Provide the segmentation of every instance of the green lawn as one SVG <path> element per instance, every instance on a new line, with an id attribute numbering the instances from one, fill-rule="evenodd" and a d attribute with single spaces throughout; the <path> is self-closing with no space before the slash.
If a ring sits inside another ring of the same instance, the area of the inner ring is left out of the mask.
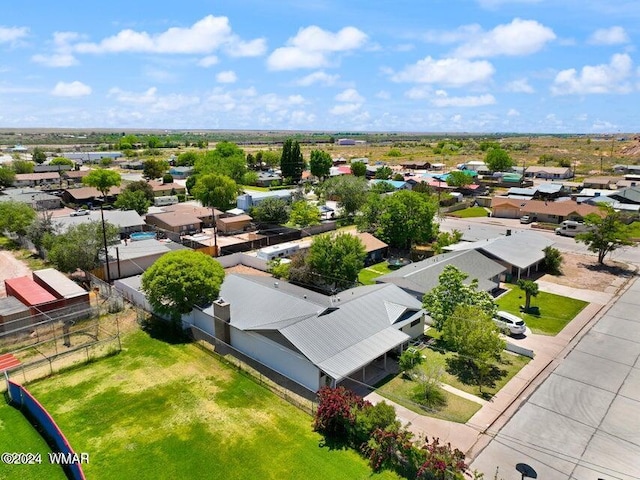
<path id="1" fill-rule="evenodd" d="M 363 268 L 358 275 L 358 280 L 361 284 L 366 285 L 370 285 L 375 284 L 375 278 L 380 276 L 391 272 L 386 261 Z"/>
<path id="2" fill-rule="evenodd" d="M 640 222 L 636 221 L 637 222 L 632 222 L 629 226 L 629 230 L 632 238 L 637 240 L 640 239 Z"/>
<path id="3" fill-rule="evenodd" d="M 511 290 L 497 299 L 496 302 L 499 310 L 503 310 L 517 315 L 523 318 L 533 333 L 549 335 L 556 335 L 589 303 L 584 301 L 540 291 L 537 297 L 532 298 L 531 305 L 539 308 L 539 315 L 520 312 L 520 306 L 525 304 L 525 294 L 514 284 L 507 285 Z"/>
<path id="4" fill-rule="evenodd" d="M 0 453 L 7 452 L 39 453 L 41 457 L 41 463 L 28 465 L 9 465 L 3 464 L 0 468 L 0 480 L 7 480 L 19 478 L 34 480 L 64 480 L 66 476 L 60 466 L 50 464 L 47 455 L 51 450 L 33 426 L 28 422 L 20 411 L 8 405 L 3 398 L 0 402 Z"/>
<path id="5" fill-rule="evenodd" d="M 139 330 L 123 338 L 124 350 L 119 354 L 32 384 L 29 389 L 51 413 L 76 451 L 90 453 L 90 463 L 84 467 L 88 479 L 149 478 L 197 478 L 242 479 L 246 478 L 285 479 L 330 479 L 398 478 L 387 472 L 374 476 L 365 461 L 354 450 L 337 450 L 322 446 L 322 437 L 311 430 L 312 418 L 249 379 L 226 366 L 193 344 L 168 344 L 152 338 Z"/>
<path id="6" fill-rule="evenodd" d="M 415 391 L 418 385 L 415 381 L 405 379 L 401 375 L 397 375 L 379 387 L 376 391 L 381 395 L 419 414 L 459 423 L 466 423 L 481 407 L 480 403 L 473 402 L 444 390 L 439 389 L 446 399 L 446 404 L 444 407 L 435 409 L 423 406 L 419 397 Z"/>
<path id="7" fill-rule="evenodd" d="M 489 214 L 487 210 L 483 207 L 477 206 L 475 207 L 471 207 L 453 212 L 447 215 L 449 215 L 460 218 L 483 217 L 487 217 Z"/>

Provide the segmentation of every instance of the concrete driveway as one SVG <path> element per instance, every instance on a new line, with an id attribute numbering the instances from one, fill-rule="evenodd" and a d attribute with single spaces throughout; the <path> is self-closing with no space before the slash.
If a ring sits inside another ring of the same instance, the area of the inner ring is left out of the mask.
<path id="1" fill-rule="evenodd" d="M 499 468 L 498 478 L 509 480 L 521 479 L 521 475 L 515 470 L 516 463 L 525 463 L 534 468 L 539 479 L 554 480 L 640 479 L 640 316 L 636 313 L 640 307 L 640 282 L 634 281 L 556 367 L 551 374 L 521 406 L 515 415 L 498 431 L 494 433 L 494 438 L 471 465 L 491 479 Z"/>

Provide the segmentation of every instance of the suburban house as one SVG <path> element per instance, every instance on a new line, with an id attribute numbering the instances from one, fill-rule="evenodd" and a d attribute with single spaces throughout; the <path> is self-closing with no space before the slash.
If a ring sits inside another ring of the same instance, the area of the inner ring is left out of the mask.
<path id="1" fill-rule="evenodd" d="M 46 187 L 59 185 L 61 181 L 61 178 L 58 172 L 43 172 L 39 173 L 32 173 L 16 174 L 13 183 L 13 187 L 29 187 L 44 186 Z"/>
<path id="2" fill-rule="evenodd" d="M 489 239 L 472 242 L 462 242 L 444 248 L 452 252 L 458 252 L 468 250 L 474 250 L 502 265 L 507 271 L 506 280 L 510 282 L 511 278 L 519 279 L 524 275 L 529 276 L 532 270 L 537 271 L 545 256 L 544 249 L 555 243 L 543 235 L 526 230 L 512 235 L 501 236 Z"/>
<path id="3" fill-rule="evenodd" d="M 251 190 L 245 190 L 244 194 L 238 196 L 236 200 L 236 206 L 246 212 L 252 207 L 257 205 L 264 200 L 268 198 L 279 198 L 288 202 L 290 201 L 295 190 L 289 189 L 284 189 L 282 190 L 276 190 L 267 192 Z"/>
<path id="4" fill-rule="evenodd" d="M 167 211 L 169 212 L 149 214 L 146 215 L 146 223 L 163 230 L 179 234 L 189 234 L 201 231 L 202 225 L 200 218 L 193 214 L 185 212 L 175 211 Z"/>
<path id="5" fill-rule="evenodd" d="M 252 220 L 253 220 L 251 216 L 244 214 L 239 215 L 233 215 L 222 217 L 218 217 L 216 220 L 216 224 L 217 228 L 220 233 L 228 234 L 236 232 L 242 232 L 251 225 Z"/>
<path id="6" fill-rule="evenodd" d="M 46 163 L 42 164 L 38 164 L 34 165 L 34 173 L 51 172 L 55 172 L 64 176 L 64 172 L 72 169 L 72 165 L 63 165 L 59 164 L 57 165 L 53 165 Z"/>
<path id="7" fill-rule="evenodd" d="M 108 246 L 109 268 L 109 274 L 111 280 L 129 277 L 142 274 L 145 271 L 157 260 L 166 253 L 176 250 L 188 249 L 177 242 L 165 241 L 161 242 L 155 239 L 148 239 L 146 240 L 134 241 Z M 106 264 L 103 264 L 100 274 L 103 279 L 106 279 Z"/>
<path id="8" fill-rule="evenodd" d="M 326 296 L 269 276 L 228 274 L 222 285 L 219 300 L 204 309 L 195 308 L 189 315 L 183 316 L 183 325 L 194 327 L 230 345 L 239 351 L 314 392 L 326 385 L 335 385 L 349 377 L 360 380 L 385 374 L 387 354 L 400 351 L 411 341 L 424 333 L 425 313 L 420 302 L 397 286 L 389 284 L 358 287 L 342 292 L 337 296 Z M 140 305 L 150 308 L 140 288 L 140 276 L 114 282 L 115 287 L 125 297 Z"/>
<path id="9" fill-rule="evenodd" d="M 404 181 L 389 180 L 377 179 L 373 179 L 368 181 L 371 186 L 374 186 L 383 182 L 389 184 L 395 191 L 402 190 L 409 190 L 413 187 L 408 182 Z"/>
<path id="10" fill-rule="evenodd" d="M 409 170 L 427 170 L 431 168 L 431 163 L 427 161 L 420 162 L 414 161 L 406 161 L 400 164 L 402 168 Z"/>
<path id="11" fill-rule="evenodd" d="M 102 193 L 94 187 L 88 187 L 73 188 L 69 188 L 63 191 L 62 198 L 65 203 L 81 204 L 85 205 L 94 203 L 98 199 L 102 199 Z M 122 189 L 119 187 L 115 186 L 110 188 L 109 192 L 107 196 L 107 201 L 110 202 L 114 201 Z"/>
<path id="12" fill-rule="evenodd" d="M 162 207 L 162 212 L 175 212 L 193 215 L 199 218 L 202 223 L 202 227 L 205 228 L 213 227 L 213 213 L 218 217 L 224 213 L 217 209 L 214 209 L 214 213 L 211 208 L 202 206 L 199 202 L 194 202 L 190 201 L 188 202 L 179 203 Z"/>
<path id="13" fill-rule="evenodd" d="M 99 162 L 102 158 L 108 158 L 114 160 L 124 156 L 123 155 L 122 152 L 114 151 L 107 151 L 103 152 L 64 152 L 59 155 L 69 159 L 81 164 L 84 162 L 89 163 L 95 163 Z"/>
<path id="14" fill-rule="evenodd" d="M 608 196 L 612 198 L 621 203 L 628 204 L 636 205 L 640 205 L 640 187 L 629 187 L 613 192 Z"/>
<path id="15" fill-rule="evenodd" d="M 169 172 L 174 178 L 179 179 L 185 179 L 192 175 L 193 173 L 193 167 L 187 166 L 181 166 L 175 167 L 175 166 L 170 168 Z"/>
<path id="16" fill-rule="evenodd" d="M 148 181 L 149 185 L 151 185 L 154 195 L 154 196 L 183 195 L 186 193 L 186 189 L 184 186 L 174 182 L 169 183 L 165 183 L 153 181 Z"/>
<path id="17" fill-rule="evenodd" d="M 449 252 L 410 264 L 392 272 L 376 278 L 376 283 L 395 284 L 419 300 L 427 293 L 439 284 L 439 277 L 447 265 L 452 265 L 468 275 L 464 283 L 469 284 L 473 279 L 478 279 L 478 289 L 491 292 L 498 288 L 502 276 L 507 270 L 504 266 L 490 259 L 473 249 Z"/>
<path id="18" fill-rule="evenodd" d="M 573 172 L 570 167 L 558 167 L 536 166 L 527 167 L 524 173 L 525 177 L 533 178 L 554 179 L 566 179 L 574 177 Z"/>
<path id="19" fill-rule="evenodd" d="M 127 237 L 130 233 L 142 231 L 145 223 L 141 216 L 135 210 L 129 210 L 125 211 L 119 210 L 103 210 L 104 218 L 105 222 L 114 225 L 119 228 L 119 232 L 122 238 Z M 75 216 L 59 216 L 55 218 L 56 233 L 64 233 L 72 225 L 77 225 L 82 223 L 97 222 L 103 221 L 100 210 L 90 210 L 87 215 Z"/>
<path id="20" fill-rule="evenodd" d="M 365 248 L 366 254 L 365 261 L 365 265 L 369 265 L 381 262 L 388 256 L 388 245 L 371 234 L 366 232 L 361 232 L 354 235 L 361 240 Z"/>
<path id="21" fill-rule="evenodd" d="M 82 184 L 82 179 L 90 173 L 90 170 L 71 170 L 63 172 L 63 179 L 67 181 L 67 185 L 78 184 Z"/>
<path id="22" fill-rule="evenodd" d="M 0 194 L 0 202 L 5 201 L 14 201 L 29 204 L 35 211 L 52 210 L 61 208 L 61 198 L 39 190 L 28 188 L 23 189 L 9 189 L 3 190 Z"/>
<path id="23" fill-rule="evenodd" d="M 580 220 L 589 213 L 598 213 L 599 209 L 590 205 L 580 204 L 570 200 L 564 201 L 549 202 L 537 200 L 527 201 L 521 208 L 522 215 L 529 215 L 537 218 L 537 221 L 551 223 L 560 223 L 565 220 Z"/>
<path id="24" fill-rule="evenodd" d="M 583 184 L 584 188 L 603 189 L 615 189 L 618 181 L 621 180 L 620 177 L 610 176 L 596 176 L 583 179 Z"/>
<path id="25" fill-rule="evenodd" d="M 619 174 L 640 174 L 640 165 L 625 165 L 617 164 L 619 165 L 614 165 L 613 169 L 614 173 Z"/>
<path id="26" fill-rule="evenodd" d="M 258 174 L 258 179 L 256 183 L 257 186 L 266 187 L 270 187 L 276 181 L 279 185 L 282 181 L 282 176 L 274 171 L 259 171 Z"/>
<path id="27" fill-rule="evenodd" d="M 491 216 L 498 218 L 518 218 L 522 216 L 521 211 L 522 206 L 524 206 L 529 199 L 528 198 L 524 199 L 519 196 L 517 198 L 505 197 L 493 197 L 491 200 Z"/>

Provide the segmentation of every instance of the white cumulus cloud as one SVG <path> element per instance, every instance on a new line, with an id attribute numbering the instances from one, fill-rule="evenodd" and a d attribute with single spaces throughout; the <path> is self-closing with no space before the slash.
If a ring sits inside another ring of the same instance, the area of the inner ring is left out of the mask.
<path id="1" fill-rule="evenodd" d="M 303 68 L 316 68 L 328 66 L 330 62 L 330 54 L 338 52 L 346 52 L 358 49 L 364 45 L 368 38 L 364 32 L 354 27 L 345 27 L 334 33 L 313 25 L 299 30 L 296 36 L 289 39 L 286 46 L 278 48 L 268 57 L 267 64 L 270 70 L 287 70 Z"/>
<path id="2" fill-rule="evenodd" d="M 616 45 L 629 43 L 630 39 L 625 29 L 619 26 L 612 26 L 614 27 L 600 29 L 596 30 L 589 38 L 588 43 L 596 45 Z"/>
<path id="3" fill-rule="evenodd" d="M 75 65 L 79 62 L 77 60 L 73 55 L 69 53 L 54 53 L 49 55 L 39 54 L 34 55 L 30 58 L 33 62 L 49 67 L 67 67 Z"/>
<path id="4" fill-rule="evenodd" d="M 356 89 L 351 88 L 343 91 L 339 93 L 335 96 L 335 101 L 346 102 L 360 103 L 364 101 L 364 97 L 359 94 Z"/>
<path id="5" fill-rule="evenodd" d="M 8 43 L 13 44 L 18 41 L 26 37 L 29 33 L 29 29 L 26 27 L 8 27 L 0 26 L 0 43 Z"/>
<path id="6" fill-rule="evenodd" d="M 78 97 L 90 95 L 92 91 L 91 87 L 79 81 L 74 81 L 69 83 L 63 82 L 58 82 L 55 86 L 51 92 L 51 94 L 55 96 L 68 97 Z"/>
<path id="7" fill-rule="evenodd" d="M 431 104 L 437 107 L 477 107 L 495 104 L 496 101 L 492 94 L 487 94 L 476 96 L 469 96 L 449 97 L 446 91 L 438 90 L 434 98 L 431 99 Z"/>
<path id="8" fill-rule="evenodd" d="M 329 110 L 332 115 L 347 115 L 352 114 L 356 112 L 363 106 L 359 103 L 344 103 L 335 106 Z"/>
<path id="9" fill-rule="evenodd" d="M 296 80 L 294 84 L 298 86 L 310 86 L 316 84 L 327 86 L 333 86 L 340 78 L 339 74 L 331 75 L 323 71 L 317 71 Z"/>
<path id="10" fill-rule="evenodd" d="M 557 38 L 553 30 L 533 20 L 524 20 L 516 17 L 511 23 L 496 26 L 493 30 L 486 32 L 479 32 L 473 35 L 462 45 L 455 50 L 454 56 L 468 58 L 503 56 L 520 56 L 532 54 L 540 50 L 549 42 Z"/>
<path id="11" fill-rule="evenodd" d="M 198 66 L 200 66 L 204 68 L 208 68 L 212 66 L 217 64 L 219 61 L 218 57 L 214 55 L 210 55 L 202 58 L 198 61 Z"/>
<path id="12" fill-rule="evenodd" d="M 392 75 L 392 80 L 398 82 L 405 82 L 435 84 L 454 86 L 460 86 L 469 84 L 486 82 L 491 78 L 495 71 L 493 65 L 487 61 L 470 61 L 465 59 L 455 58 L 447 58 L 436 60 L 429 56 L 408 67 Z"/>
<path id="13" fill-rule="evenodd" d="M 557 74 L 551 87 L 552 93 L 556 95 L 585 94 L 628 93 L 632 88 L 629 82 L 630 77 L 633 71 L 633 63 L 631 57 L 626 54 L 616 54 L 612 56 L 610 63 L 591 66 L 584 66 L 579 73 L 575 68 L 563 70 Z"/>
<path id="14" fill-rule="evenodd" d="M 523 79 L 519 79 L 509 82 L 506 86 L 506 90 L 510 92 L 519 93 L 526 93 L 531 94 L 535 92 L 534 88 L 529 84 L 527 78 Z"/>
<path id="15" fill-rule="evenodd" d="M 193 106 L 200 103 L 200 97 L 180 94 L 159 95 L 157 87 L 151 87 L 143 92 L 138 92 L 124 91 L 117 87 L 109 89 L 108 97 L 114 97 L 117 102 L 128 105 L 145 105 L 145 109 L 155 113 L 177 111 L 183 108 Z"/>
<path id="16" fill-rule="evenodd" d="M 219 83 L 235 83 L 237 80 L 237 76 L 235 72 L 233 71 L 221 71 L 223 72 L 219 72 L 216 76 L 216 81 Z"/>

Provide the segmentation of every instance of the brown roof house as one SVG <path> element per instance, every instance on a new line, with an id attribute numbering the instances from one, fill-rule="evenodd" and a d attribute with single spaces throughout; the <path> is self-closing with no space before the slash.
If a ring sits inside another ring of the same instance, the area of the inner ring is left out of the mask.
<path id="1" fill-rule="evenodd" d="M 146 223 L 166 231 L 181 234 L 188 234 L 201 231 L 202 221 L 196 216 L 192 214 L 181 212 L 163 212 L 165 213 L 147 214 L 146 219 Z"/>
<path id="2" fill-rule="evenodd" d="M 211 208 L 189 202 L 187 203 L 179 203 L 163 207 L 163 211 L 168 212 L 175 212 L 193 215 L 199 218 L 202 223 L 202 227 L 208 228 L 213 227 L 213 214 Z M 217 218 L 224 214 L 221 210 L 214 209 Z"/>
<path id="3" fill-rule="evenodd" d="M 535 166 L 531 166 L 526 168 L 525 173 L 525 177 L 541 178 L 548 179 L 567 179 L 573 177 L 573 173 L 570 167 L 557 167 Z"/>
<path id="4" fill-rule="evenodd" d="M 217 218 L 216 223 L 218 232 L 225 234 L 228 234 L 236 232 L 241 232 L 251 225 L 252 218 L 248 215 L 243 214 L 239 215 L 234 215 L 225 217 L 221 217 Z"/>
<path id="5" fill-rule="evenodd" d="M 148 181 L 149 185 L 151 185 L 155 197 L 159 196 L 176 195 L 185 194 L 186 190 L 184 186 L 174 182 L 170 183 L 165 183 L 152 181 Z"/>
<path id="6" fill-rule="evenodd" d="M 521 211 L 522 206 L 527 202 L 526 200 L 503 197 L 493 197 L 491 203 L 492 216 L 498 218 L 518 218 L 522 216 Z"/>
<path id="7" fill-rule="evenodd" d="M 362 232 L 354 235 L 360 239 L 364 246 L 366 252 L 365 265 L 369 265 L 381 262 L 388 256 L 388 245 L 371 234 L 366 232 Z"/>
<path id="8" fill-rule="evenodd" d="M 574 201 L 569 200 L 565 201 L 548 202 L 536 200 L 532 200 L 527 202 L 521 209 L 522 214 L 536 217 L 539 222 L 560 223 L 566 220 L 580 220 L 588 214 L 593 213 L 601 214 L 601 212 L 597 207 L 584 204 L 578 204 Z"/>
<path id="9" fill-rule="evenodd" d="M 101 199 L 102 197 L 102 193 L 94 187 L 81 187 L 79 188 L 70 188 L 63 191 L 62 198 L 65 203 L 82 204 L 86 204 L 94 202 L 96 198 Z M 120 187 L 115 186 L 110 188 L 107 198 L 108 201 L 113 201 L 121 191 Z"/>

